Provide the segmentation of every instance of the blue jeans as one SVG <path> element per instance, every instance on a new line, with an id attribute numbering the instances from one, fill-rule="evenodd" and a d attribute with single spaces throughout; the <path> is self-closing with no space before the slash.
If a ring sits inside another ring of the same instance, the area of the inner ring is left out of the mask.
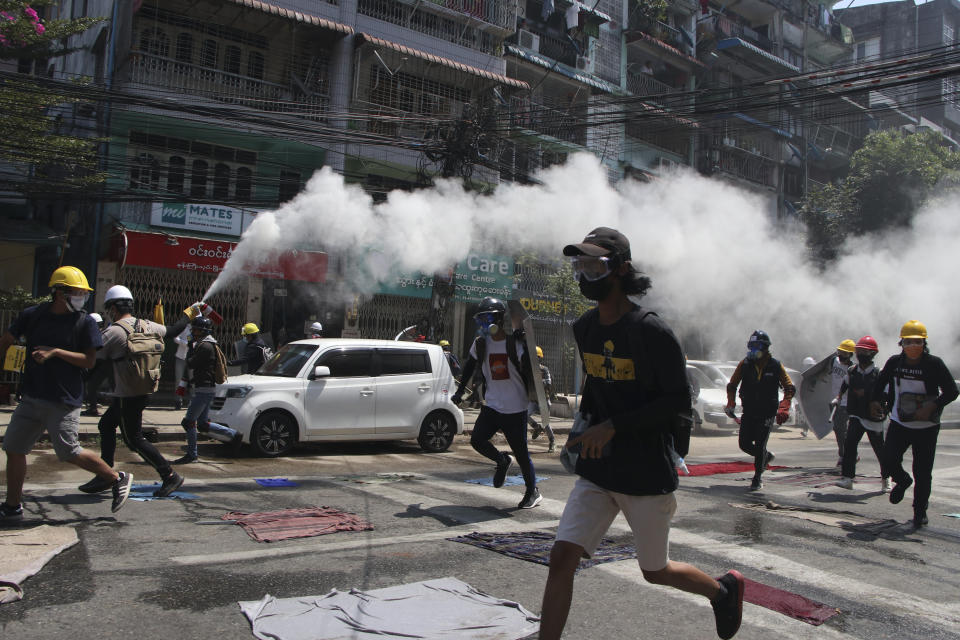
<path id="1" fill-rule="evenodd" d="M 236 436 L 238 432 L 228 427 L 209 421 L 208 416 L 210 406 L 215 396 L 215 389 L 194 389 L 185 417 L 182 424 L 187 434 L 187 456 L 197 457 L 197 437 L 198 430 L 221 442 L 230 443 Z"/>

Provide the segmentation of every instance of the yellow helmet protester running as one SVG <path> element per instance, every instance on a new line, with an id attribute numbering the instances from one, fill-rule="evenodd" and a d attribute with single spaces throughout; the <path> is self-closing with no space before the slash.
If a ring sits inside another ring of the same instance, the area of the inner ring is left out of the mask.
<path id="1" fill-rule="evenodd" d="M 902 327 L 900 331 L 900 338 L 905 339 L 918 338 L 927 339 L 928 335 L 925 325 L 919 321 L 915 320 L 908 320 Z"/>

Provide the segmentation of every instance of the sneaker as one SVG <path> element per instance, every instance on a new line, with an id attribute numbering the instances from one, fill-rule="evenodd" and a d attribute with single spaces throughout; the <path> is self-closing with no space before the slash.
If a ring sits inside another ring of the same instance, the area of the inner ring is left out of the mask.
<path id="1" fill-rule="evenodd" d="M 853 482 L 854 484 L 853 478 L 843 477 L 834 484 L 841 488 L 852 490 L 853 488 Z"/>
<path id="2" fill-rule="evenodd" d="M 523 498 L 518 505 L 518 509 L 530 509 L 535 507 L 542 502 L 542 496 L 536 486 L 531 490 L 527 490 Z"/>
<path id="3" fill-rule="evenodd" d="M 243 444 L 243 437 L 241 433 L 237 432 L 234 436 L 230 443 L 231 452 L 235 457 L 239 456 L 241 448 Z"/>
<path id="4" fill-rule="evenodd" d="M 908 476 L 906 481 L 902 483 L 896 483 L 893 487 L 889 495 L 889 501 L 893 504 L 898 504 L 903 500 L 906 490 L 913 484 L 913 480 Z"/>
<path id="5" fill-rule="evenodd" d="M 807 438 L 808 436 L 808 432 L 806 431 L 802 431 L 801 433 L 801 437 L 803 438 Z"/>
<path id="6" fill-rule="evenodd" d="M 96 475 L 93 479 L 79 486 L 78 490 L 85 493 L 92 494 L 104 492 L 112 488 L 115 482 L 113 479 L 104 479 Z"/>
<path id="7" fill-rule="evenodd" d="M 121 509 L 129 496 L 133 480 L 133 473 L 120 471 L 118 479 L 112 485 L 113 498 L 111 507 L 111 511 L 115 513 Z"/>
<path id="8" fill-rule="evenodd" d="M 171 464 L 175 465 L 188 464 L 198 462 L 199 460 L 198 456 L 191 455 L 187 454 L 171 462 Z"/>
<path id="9" fill-rule="evenodd" d="M 5 523 L 19 521 L 23 519 L 23 512 L 22 503 L 15 506 L 10 505 L 4 502 L 0 504 L 0 522 Z"/>
<path id="10" fill-rule="evenodd" d="M 545 429 L 539 424 L 534 424 L 532 429 L 531 438 L 532 440 L 536 440 L 541 436 Z"/>
<path id="11" fill-rule="evenodd" d="M 163 480 L 160 488 L 154 491 L 153 495 L 156 497 L 167 497 L 181 487 L 184 481 L 184 477 L 174 471 L 168 477 Z"/>
<path id="12" fill-rule="evenodd" d="M 770 451 L 766 451 L 765 459 L 764 468 L 768 468 L 770 464 L 775 458 L 776 457 L 774 453 Z"/>
<path id="13" fill-rule="evenodd" d="M 763 489 L 763 484 L 761 480 L 757 478 L 754 478 L 750 486 L 749 491 L 757 491 Z"/>
<path id="14" fill-rule="evenodd" d="M 928 524 L 928 518 L 925 512 L 915 512 L 913 522 L 914 528 L 919 528 Z"/>
<path id="15" fill-rule="evenodd" d="M 716 600 L 711 602 L 715 615 L 717 634 L 723 640 L 728 640 L 734 636 L 740 628 L 742 617 L 742 607 L 744 588 L 744 578 L 738 571 L 732 570 L 723 576 L 717 579 L 723 589 L 723 593 Z"/>
<path id="16" fill-rule="evenodd" d="M 839 457 L 835 466 L 840 467 L 842 466 L 842 457 Z"/>
<path id="17" fill-rule="evenodd" d="M 498 463 L 493 477 L 493 487 L 498 488 L 502 487 L 505 481 L 507 471 L 512 463 L 513 459 L 509 454 L 504 454 L 500 463 Z"/>
<path id="18" fill-rule="evenodd" d="M 556 451 L 556 447 L 555 442 L 551 441 L 549 444 L 548 449 L 548 453 L 553 453 Z"/>
<path id="19" fill-rule="evenodd" d="M 882 478 L 882 482 L 881 491 L 883 493 L 888 493 L 890 490 L 890 482 L 889 478 Z"/>

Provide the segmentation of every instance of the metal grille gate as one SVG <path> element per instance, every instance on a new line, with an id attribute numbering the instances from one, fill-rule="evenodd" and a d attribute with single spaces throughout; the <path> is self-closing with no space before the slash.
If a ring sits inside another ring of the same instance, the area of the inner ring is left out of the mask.
<path id="1" fill-rule="evenodd" d="M 391 340 L 405 328 L 427 318 L 430 308 L 430 299 L 415 298 L 385 294 L 377 294 L 360 305 L 358 315 L 358 323 L 360 335 L 366 338 Z M 449 324 L 449 318 L 445 318 L 444 322 L 445 326 Z"/>
<path id="2" fill-rule="evenodd" d="M 180 271 L 134 266 L 127 266 L 121 269 L 118 284 L 122 284 L 130 289 L 134 296 L 136 316 L 152 319 L 154 306 L 160 297 L 163 302 L 165 319 L 168 324 L 175 322 L 184 309 L 194 302 L 199 301 L 216 278 L 214 274 L 192 271 Z M 240 329 L 245 322 L 248 285 L 245 281 L 219 291 L 210 304 L 224 317 L 223 323 L 215 327 L 213 334 L 228 358 L 236 357 L 233 345 L 240 336 Z M 173 376 L 174 344 L 170 336 L 162 367 L 162 381 L 170 381 Z"/>

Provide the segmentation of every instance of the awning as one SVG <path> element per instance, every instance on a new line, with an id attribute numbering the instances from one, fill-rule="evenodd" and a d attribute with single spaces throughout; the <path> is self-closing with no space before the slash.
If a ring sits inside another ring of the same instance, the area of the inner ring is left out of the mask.
<path id="1" fill-rule="evenodd" d="M 164 233 L 134 231 L 123 228 L 114 247 L 114 258 L 123 266 L 139 266 L 220 274 L 236 246 L 237 242 Z M 243 273 L 262 278 L 292 280 L 321 283 L 326 281 L 328 256 L 325 252 L 294 250 L 282 253 L 257 265 L 246 265 Z"/>
<path id="2" fill-rule="evenodd" d="M 644 32 L 634 32 L 636 36 L 632 41 L 642 40 L 647 43 L 660 48 L 690 63 L 700 67 L 705 67 L 704 63 L 697 59 L 684 53 L 678 49 L 667 43 Z"/>
<path id="3" fill-rule="evenodd" d="M 352 27 L 316 16 L 280 7 L 276 5 L 258 0 L 225 0 L 228 2 L 257 10 L 266 13 L 309 25 L 339 32 L 348 35 L 353 34 L 354 30 Z"/>
<path id="4" fill-rule="evenodd" d="M 619 95 L 628 95 L 618 86 L 588 74 L 583 73 L 568 66 L 533 52 L 523 49 L 511 44 L 506 44 L 506 52 L 527 61 L 551 70 L 565 77 L 582 83 L 604 92 Z"/>
<path id="5" fill-rule="evenodd" d="M 756 54 L 793 72 L 800 73 L 800 68 L 783 59 L 739 38 L 733 38 L 727 38 L 719 41 L 715 47 L 719 50 L 723 50 L 738 47 L 742 47 Z"/>
<path id="6" fill-rule="evenodd" d="M 362 32 L 357 35 L 358 46 L 364 42 L 377 46 L 384 47 L 405 55 L 412 56 L 430 62 L 442 65 L 466 73 L 493 81 L 497 83 L 522 89 L 529 90 L 530 86 L 525 82 L 468 65 L 392 42 Z"/>

